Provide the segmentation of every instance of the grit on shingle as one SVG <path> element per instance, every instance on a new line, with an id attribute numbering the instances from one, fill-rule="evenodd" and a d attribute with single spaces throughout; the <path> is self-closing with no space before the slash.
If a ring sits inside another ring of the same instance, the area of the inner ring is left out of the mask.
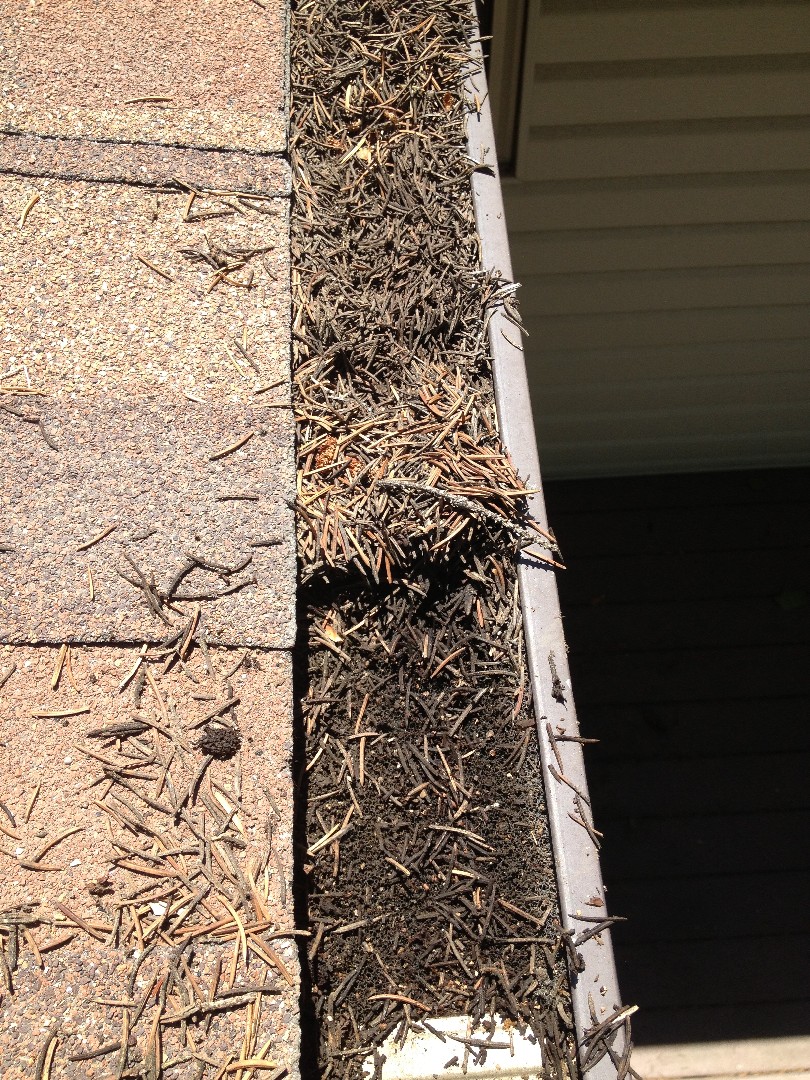
<path id="1" fill-rule="evenodd" d="M 188 392 L 203 400 L 286 401 L 289 364 L 289 268 L 287 200 L 280 199 L 244 200 L 198 197 L 190 205 L 187 193 L 141 186 L 0 176 L 0 278 L 3 282 L 0 376 L 16 371 L 5 383 L 35 386 L 52 397 L 120 392 L 135 396 L 157 390 L 176 397 Z M 285 384 L 256 397 L 255 390 L 281 379 Z"/>
<path id="2" fill-rule="evenodd" d="M 202 404 L 157 396 L 135 400 L 107 395 L 95 398 L 76 395 L 73 399 L 20 399 L 25 416 L 39 416 L 42 426 L 0 411 L 0 455 L 5 462 L 0 498 L 3 546 L 13 549 L 0 554 L 0 642 L 158 642 L 166 638 L 173 623 L 191 614 L 195 604 L 202 604 L 205 631 L 210 643 L 291 647 L 295 638 L 295 559 L 293 515 L 287 501 L 293 496 L 292 427 L 288 411 L 220 402 Z M 139 569 L 173 608 L 160 618 L 151 607 L 137 577 Z M 215 461 L 211 458 L 246 438 L 243 445 Z M 113 531 L 85 550 L 79 550 L 109 528 Z"/>
<path id="3" fill-rule="evenodd" d="M 144 5 L 125 0 L 64 0 L 37 5 L 4 0 L 0 4 L 0 69 L 4 90 L 0 111 L 0 129 L 36 134 L 271 152 L 281 152 L 286 148 L 285 4 L 277 0 L 252 3 L 248 0 L 158 0 Z"/>
<path id="4" fill-rule="evenodd" d="M 294 449 L 289 377 L 289 170 L 286 162 L 285 0 L 129 3 L 104 0 L 27 5 L 0 0 L 0 313 L 0 1071 L 4 1078 L 94 1080 L 136 1076 L 204 1080 L 243 1072 L 238 1062 L 257 1059 L 278 1078 L 297 1075 L 299 974 L 292 897 L 292 645 L 295 629 Z"/>
<path id="5" fill-rule="evenodd" d="M 270 969 L 256 1042 L 273 1039 L 271 1057 L 295 1073 L 297 1066 L 297 962 L 292 937 L 292 788 L 290 776 L 292 696 L 289 654 L 276 650 L 256 650 L 228 679 L 237 702 L 229 717 L 242 733 L 243 749 L 234 759 L 209 763 L 186 817 L 170 817 L 157 810 L 194 781 L 204 760 L 198 721 L 212 710 L 211 701 L 198 698 L 222 694 L 222 681 L 243 654 L 237 650 L 211 649 L 209 675 L 198 650 L 186 670 L 154 675 L 160 698 L 148 681 L 141 691 L 135 676 L 120 690 L 142 651 L 135 647 L 71 647 L 68 659 L 57 648 L 0 647 L 0 678 L 15 664 L 0 700 L 0 772 L 3 803 L 16 824 L 2 817 L 0 927 L 7 961 L 16 917 L 14 995 L 3 992 L 0 1061 L 4 1078 L 29 1078 L 48 1031 L 61 1024 L 54 1075 L 75 1080 L 113 1076 L 116 1053 L 77 1063 L 69 1058 L 121 1040 L 123 1009 L 96 1001 L 142 999 L 178 946 L 207 999 L 218 955 L 223 963 L 218 992 L 261 984 L 267 967 L 255 951 L 238 960 L 233 981 L 229 976 L 237 935 L 233 924 L 216 929 L 217 916 L 229 916 L 221 896 L 238 906 L 237 889 L 220 870 L 219 859 L 231 875 L 251 878 L 259 908 L 240 912 L 252 944 L 273 950 L 292 977 L 291 983 Z M 189 1023 L 203 1053 L 220 1058 L 242 1047 L 245 1013 L 219 1017 L 206 1036 L 199 1016 Z M 130 1065 L 146 1059 L 156 996 L 139 1023 L 132 1023 Z M 206 865 L 195 860 L 196 832 L 209 835 L 220 887 L 204 894 Z M 96 734 L 128 720 L 144 727 L 138 740 L 105 738 Z M 178 1025 L 164 1025 L 163 1059 L 183 1054 Z M 225 820 L 227 806 L 240 808 L 225 829 L 205 829 L 217 809 Z M 139 776 L 162 773 L 167 764 L 165 785 L 133 790 Z M 157 947 L 139 969 L 138 934 Z M 108 783 L 115 775 L 129 777 L 130 790 Z M 167 1015 L 180 1007 L 176 988 L 168 1000 Z M 153 750 L 137 762 L 137 746 L 146 741 Z M 190 914 L 171 930 L 185 904 Z M 40 856 L 42 849 L 60 836 L 65 837 Z M 92 932 L 77 926 L 77 916 Z"/>

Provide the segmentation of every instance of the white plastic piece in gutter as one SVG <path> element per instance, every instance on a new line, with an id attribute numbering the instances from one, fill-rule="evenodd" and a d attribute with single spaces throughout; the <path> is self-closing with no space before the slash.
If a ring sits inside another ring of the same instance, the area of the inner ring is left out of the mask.
<path id="1" fill-rule="evenodd" d="M 549 739 L 547 723 L 553 735 L 579 736 L 554 570 L 525 555 L 519 559 L 518 572 L 528 662 L 538 727 L 538 737 L 563 926 L 574 941 L 607 914 L 598 851 L 584 820 L 593 828 L 581 743 Z M 520 330 L 500 307 L 490 318 L 489 331 L 495 393 L 501 436 L 520 476 L 526 480 L 529 489 L 541 489 L 542 482 Z M 483 69 L 468 80 L 467 90 L 472 108 L 468 115 L 468 152 L 471 159 L 488 167 L 472 174 L 472 189 L 484 271 L 497 272 L 504 281 L 513 282 L 511 262 L 486 81 Z M 569 965 L 575 1030 L 581 1063 L 586 1059 L 590 1045 L 585 1032 L 599 1024 L 618 1032 L 611 1048 L 619 1060 L 626 1050 L 624 1020 L 633 1010 L 622 1009 L 610 934 L 607 930 L 575 947 L 585 965 L 579 974 Z M 586 1072 L 588 1080 L 615 1080 L 618 1069 L 607 1054 Z M 549 529 L 542 491 L 528 497 L 531 516 L 544 529 Z M 473 43 L 474 58 L 481 59 L 480 42 Z"/>
<path id="2" fill-rule="evenodd" d="M 477 1028 L 472 1028 L 469 1018 L 461 1016 L 429 1019 L 430 1030 L 411 1025 L 404 1041 L 399 1043 L 394 1031 L 377 1050 L 384 1058 L 381 1073 L 383 1080 L 464 1080 L 464 1076 L 478 1080 L 515 1077 L 538 1080 L 543 1076 L 541 1048 L 528 1028 L 523 1036 L 511 1022 L 496 1015 L 494 1025 L 486 1022 Z M 370 1057 L 363 1062 L 363 1075 L 370 1080 L 374 1073 L 374 1058 Z"/>

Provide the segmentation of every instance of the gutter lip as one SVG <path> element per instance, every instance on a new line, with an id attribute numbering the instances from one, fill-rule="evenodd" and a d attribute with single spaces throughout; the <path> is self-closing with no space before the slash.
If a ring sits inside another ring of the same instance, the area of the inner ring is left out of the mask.
<path id="1" fill-rule="evenodd" d="M 530 680 L 536 716 L 539 747 L 563 928 L 574 936 L 590 926 L 582 919 L 608 918 L 598 852 L 586 830 L 569 816 L 579 813 L 573 788 L 553 778 L 561 759 L 564 777 L 576 788 L 592 825 L 582 745 L 576 742 L 551 743 L 545 725 L 564 726 L 566 736 L 579 736 L 555 573 L 522 556 L 517 569 Z M 504 281 L 514 282 L 497 161 L 493 126 L 480 40 L 470 43 L 475 70 L 466 78 L 468 153 L 473 162 L 486 163 L 486 171 L 475 171 L 471 178 L 475 216 L 480 240 L 482 270 L 498 273 Z M 501 436 L 517 471 L 530 488 L 543 489 L 521 332 L 499 307 L 492 312 L 488 329 L 495 397 Z M 598 1024 L 623 1008 L 609 930 L 577 946 L 585 966 L 579 974 L 569 967 L 574 1026 L 580 1064 L 587 1044 L 586 1031 L 594 1026 L 592 1007 Z M 619 1069 L 607 1053 L 587 1071 L 588 1080 L 616 1080 Z M 541 490 L 527 497 L 531 516 L 543 529 L 549 528 L 544 498 Z M 626 1050 L 627 1029 L 622 1023 L 612 1047 L 619 1060 Z M 475 0 L 471 5 L 476 27 Z"/>

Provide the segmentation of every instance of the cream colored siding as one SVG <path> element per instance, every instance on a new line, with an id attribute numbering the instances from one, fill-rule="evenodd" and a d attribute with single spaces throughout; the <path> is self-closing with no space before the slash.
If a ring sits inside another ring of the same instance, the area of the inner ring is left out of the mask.
<path id="1" fill-rule="evenodd" d="M 515 177 L 503 182 L 516 280 L 522 281 L 521 306 L 529 336 L 526 347 L 545 475 L 601 475 L 810 462 L 810 3 L 672 3 L 656 0 L 529 0 L 522 85 L 514 155 Z"/>

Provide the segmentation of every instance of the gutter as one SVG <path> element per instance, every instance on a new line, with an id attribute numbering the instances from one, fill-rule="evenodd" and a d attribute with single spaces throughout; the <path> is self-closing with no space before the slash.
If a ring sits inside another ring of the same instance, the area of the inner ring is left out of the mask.
<path id="1" fill-rule="evenodd" d="M 562 732 L 567 739 L 580 737 L 554 571 L 525 556 L 518 559 L 518 573 L 529 671 L 537 721 L 539 746 L 563 927 L 570 934 L 569 974 L 579 1059 L 588 1080 L 610 1080 L 627 1075 L 629 1064 L 629 1018 L 634 1009 L 622 1008 L 610 933 L 607 929 L 581 943 L 578 939 L 599 920 L 608 918 L 581 744 L 556 738 Z M 482 268 L 509 283 L 513 278 L 489 98 L 479 40 L 471 44 L 477 71 L 466 80 L 471 107 L 468 122 L 468 154 L 474 163 L 486 163 L 486 169 L 472 173 L 473 202 L 481 245 Z M 495 395 L 502 440 L 529 489 L 543 488 L 520 330 L 499 305 L 492 311 L 488 329 Z M 549 529 L 545 503 L 541 489 L 528 497 L 530 515 L 543 529 Z M 595 1057 L 596 1025 L 601 1036 L 616 1032 L 610 1051 L 589 1067 L 588 1058 Z"/>

